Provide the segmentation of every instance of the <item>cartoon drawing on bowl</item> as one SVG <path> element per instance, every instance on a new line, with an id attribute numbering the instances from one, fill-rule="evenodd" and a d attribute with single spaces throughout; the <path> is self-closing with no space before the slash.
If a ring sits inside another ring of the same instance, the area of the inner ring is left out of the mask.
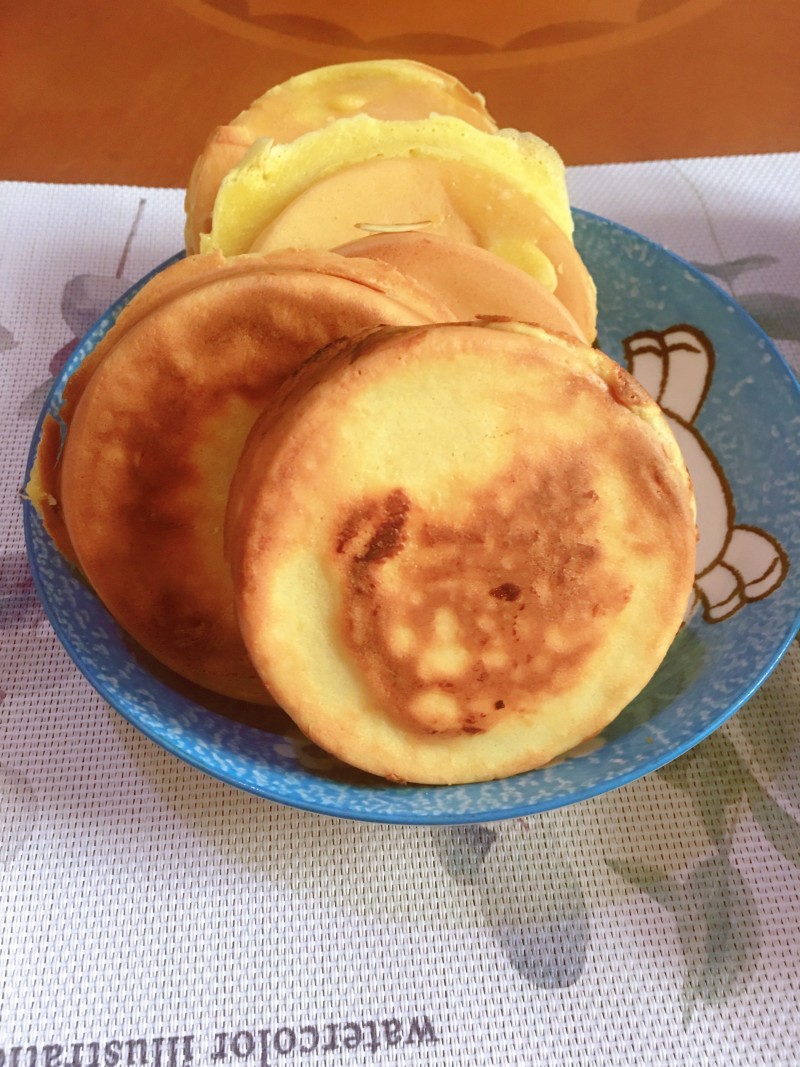
<path id="1" fill-rule="evenodd" d="M 745 603 L 766 598 L 783 582 L 789 567 L 788 557 L 775 537 L 759 527 L 736 522 L 735 500 L 723 468 L 694 424 L 710 389 L 715 363 L 715 354 L 711 341 L 700 329 L 687 324 L 679 324 L 662 331 L 641 331 L 624 339 L 623 348 L 628 369 L 659 403 L 671 426 L 683 454 L 695 488 L 698 512 L 698 537 L 695 592 L 707 622 L 716 623 L 733 616 Z"/>

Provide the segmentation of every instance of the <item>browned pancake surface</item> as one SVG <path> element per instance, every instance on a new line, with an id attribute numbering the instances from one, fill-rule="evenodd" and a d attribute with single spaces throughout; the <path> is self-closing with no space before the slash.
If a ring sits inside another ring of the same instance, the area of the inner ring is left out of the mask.
<path id="1" fill-rule="evenodd" d="M 117 336 L 110 335 L 102 357 L 83 381 L 71 416 L 60 465 L 48 478 L 77 563 L 115 618 L 143 647 L 183 676 L 221 693 L 250 700 L 268 699 L 240 640 L 222 534 L 230 480 L 249 429 L 283 382 L 305 359 L 332 340 L 379 322 L 417 322 L 448 315 L 440 302 L 384 265 L 315 254 L 247 258 L 207 269 L 205 264 L 180 265 L 173 280 L 160 278 L 156 294 L 143 293 L 144 306 L 131 311 Z"/>
<path id="2" fill-rule="evenodd" d="M 692 585 L 695 535 L 693 497 L 681 454 L 655 404 L 619 367 L 587 346 L 534 327 L 472 324 L 375 333 L 322 355 L 282 398 L 280 418 L 257 425 L 236 474 L 228 519 L 241 624 L 253 660 L 288 712 L 315 741 L 351 763 L 388 777 L 426 782 L 457 782 L 497 777 L 536 767 L 601 730 L 650 679 L 680 625 Z"/>

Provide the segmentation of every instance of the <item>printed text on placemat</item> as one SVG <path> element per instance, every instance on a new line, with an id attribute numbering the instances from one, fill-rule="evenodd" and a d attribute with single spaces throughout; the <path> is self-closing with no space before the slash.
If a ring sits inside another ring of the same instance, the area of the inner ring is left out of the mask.
<path id="1" fill-rule="evenodd" d="M 275 1062 L 293 1054 L 325 1054 L 360 1050 L 375 1053 L 384 1048 L 409 1047 L 438 1043 L 439 1038 L 429 1017 L 424 1015 L 403 1019 L 394 1017 L 356 1021 L 308 1023 L 232 1031 L 218 1031 L 207 1039 L 199 1039 L 193 1034 L 175 1036 L 67 1043 L 16 1045 L 9 1048 L 0 1047 L 0 1067 L 197 1067 L 201 1064 L 225 1064 L 250 1063 L 251 1067 L 268 1067 Z"/>

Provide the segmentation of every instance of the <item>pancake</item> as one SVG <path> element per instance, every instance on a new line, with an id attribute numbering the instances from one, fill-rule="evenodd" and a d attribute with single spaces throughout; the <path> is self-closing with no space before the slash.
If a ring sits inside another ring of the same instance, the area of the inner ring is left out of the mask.
<path id="1" fill-rule="evenodd" d="M 224 260 L 217 256 L 177 264 L 141 291 L 103 343 L 98 356 L 65 407 L 67 430 L 60 456 L 55 450 L 56 435 L 49 432 L 27 491 L 65 554 L 75 561 L 115 619 L 148 652 L 186 678 L 225 695 L 253 701 L 270 702 L 240 640 L 230 575 L 223 553 L 223 524 L 230 480 L 246 436 L 285 378 L 323 345 L 375 323 L 416 323 L 451 317 L 446 305 L 385 264 L 317 252 Z"/>
<path id="2" fill-rule="evenodd" d="M 653 676 L 683 620 L 694 578 L 695 512 L 690 480 L 677 444 L 657 405 L 620 366 L 584 343 L 534 326 L 500 320 L 370 331 L 330 347 L 302 369 L 250 435 L 231 488 L 226 528 L 240 627 L 255 667 L 283 707 L 310 739 L 348 763 L 393 780 L 444 784 L 493 779 L 539 767 L 605 728 Z"/>
<path id="3" fill-rule="evenodd" d="M 286 250 L 268 256 L 249 255 L 227 258 L 220 253 L 190 256 L 176 262 L 152 278 L 121 311 L 113 327 L 76 369 L 65 386 L 58 419 L 48 415 L 44 421 L 39 448 L 26 493 L 42 516 L 46 529 L 63 555 L 77 566 L 77 560 L 64 521 L 59 499 L 60 458 L 64 428 L 69 426 L 84 389 L 99 365 L 131 328 L 178 296 L 186 296 L 217 280 L 232 280 L 241 276 L 290 270 L 309 271 L 336 276 L 376 290 L 403 306 L 410 306 L 420 313 L 423 321 L 448 321 L 455 317 L 440 297 L 430 292 L 413 278 L 392 270 L 387 264 L 372 269 L 367 258 L 355 265 L 345 263 L 336 255 L 324 252 Z"/>
<path id="4" fill-rule="evenodd" d="M 491 206 L 500 201 L 504 213 L 516 194 L 522 198 L 527 208 L 537 204 L 569 238 L 573 231 L 563 163 L 555 149 L 537 136 L 506 130 L 486 134 L 453 116 L 435 115 L 419 120 L 383 120 L 362 114 L 336 120 L 284 144 L 258 141 L 222 182 L 215 203 L 211 232 L 201 239 L 201 251 L 217 248 L 229 255 L 249 251 L 260 233 L 300 196 L 319 182 L 350 168 L 382 161 L 430 161 L 444 165 L 446 193 L 466 200 L 481 230 L 490 227 Z M 398 224 L 420 221 L 405 209 L 409 199 L 417 193 L 418 180 L 405 188 L 405 200 L 400 202 L 401 217 L 384 218 L 353 216 L 352 222 Z M 366 171 L 366 180 L 358 183 L 358 195 L 372 198 L 375 172 Z M 499 201 L 480 202 L 484 192 L 495 189 Z M 356 212 L 362 206 L 357 199 L 349 204 Z M 373 190 L 380 203 L 381 190 Z M 356 230 L 351 238 L 364 235 Z"/>
<path id="5" fill-rule="evenodd" d="M 186 248 L 191 254 L 200 250 L 200 235 L 209 231 L 214 203 L 221 181 L 228 172 L 239 163 L 256 140 L 265 136 L 277 143 L 284 143 L 340 117 L 362 113 L 385 119 L 407 119 L 422 118 L 434 113 L 454 115 L 482 130 L 492 132 L 497 128 L 480 95 L 471 92 L 453 76 L 422 63 L 405 59 L 380 59 L 325 66 L 298 75 L 270 89 L 226 125 L 217 127 L 209 137 L 189 179 L 186 197 Z"/>
<path id="6" fill-rule="evenodd" d="M 336 275 L 379 290 L 402 303 L 410 303 L 424 311 L 429 319 L 452 318 L 448 308 L 442 305 L 441 299 L 411 277 L 383 268 L 371 271 L 366 258 L 355 268 L 345 265 L 335 256 L 322 251 L 285 249 L 268 255 L 258 254 L 227 257 L 218 252 L 189 256 L 177 261 L 151 278 L 147 283 L 120 312 L 111 331 L 98 343 L 71 376 L 65 388 L 60 418 L 68 422 L 86 383 L 100 362 L 127 331 L 151 313 L 178 296 L 186 295 L 224 276 L 226 280 L 245 275 L 290 269 Z"/>
<path id="7" fill-rule="evenodd" d="M 257 143 L 226 176 L 217 194 L 210 233 L 201 238 L 202 251 L 218 249 L 229 255 L 286 248 L 337 247 L 374 232 L 413 230 L 450 237 L 489 250 L 531 275 L 563 303 L 579 323 L 585 336 L 595 336 L 597 291 L 572 241 L 573 222 L 568 199 L 564 166 L 557 152 L 541 138 L 511 130 L 485 133 L 452 116 L 438 115 L 415 121 L 391 121 L 360 115 L 337 120 L 288 144 Z"/>
<path id="8" fill-rule="evenodd" d="M 594 330 L 588 337 L 558 297 L 525 271 L 475 245 L 428 233 L 411 232 L 377 233 L 336 248 L 341 255 L 373 258 L 392 266 L 414 279 L 444 299 L 457 319 L 468 320 L 483 316 L 502 316 L 529 321 L 590 341 L 594 339 Z"/>

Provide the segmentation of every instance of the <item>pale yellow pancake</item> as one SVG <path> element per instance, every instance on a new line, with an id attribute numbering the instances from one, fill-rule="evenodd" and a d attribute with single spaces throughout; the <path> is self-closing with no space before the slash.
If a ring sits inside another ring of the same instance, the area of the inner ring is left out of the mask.
<path id="1" fill-rule="evenodd" d="M 620 366 L 582 342 L 536 327 L 507 321 L 377 330 L 329 347 L 285 388 L 270 417 L 259 420 L 248 441 L 231 488 L 227 532 L 241 631 L 254 664 L 282 706 L 313 741 L 349 763 L 390 779 L 427 783 L 456 783 L 496 778 L 539 767 L 603 729 L 646 684 L 662 660 L 684 617 L 693 582 L 696 532 L 691 483 L 677 444 L 657 405 Z"/>
<path id="2" fill-rule="evenodd" d="M 277 143 L 284 143 L 341 117 L 362 113 L 385 119 L 407 119 L 422 118 L 434 113 L 454 115 L 477 128 L 490 132 L 497 128 L 480 95 L 469 91 L 456 77 L 422 63 L 406 59 L 380 59 L 326 66 L 302 73 L 270 89 L 226 125 L 218 126 L 211 134 L 190 175 L 186 198 L 186 248 L 191 254 L 200 250 L 200 235 L 209 232 L 214 203 L 221 181 L 241 160 L 256 140 L 266 137 Z"/>
<path id="3" fill-rule="evenodd" d="M 290 248 L 334 248 L 375 232 L 408 230 L 445 236 L 486 249 L 527 272 L 563 302 L 587 336 L 594 336 L 597 310 L 595 286 L 572 241 L 573 227 L 563 162 L 555 149 L 540 138 L 508 129 L 488 134 L 452 116 L 436 115 L 413 121 L 387 120 L 358 115 L 338 120 L 285 144 L 258 142 L 222 182 L 215 202 L 211 230 L 200 239 L 202 251 L 220 250 L 227 255 Z"/>
<path id="4" fill-rule="evenodd" d="M 268 703 L 269 698 L 250 663 L 237 628 L 230 575 L 223 553 L 223 523 L 230 481 L 246 436 L 281 384 L 312 354 L 333 340 L 378 323 L 417 323 L 452 317 L 443 303 L 385 264 L 316 252 L 230 260 L 208 257 L 175 265 L 142 291 L 104 341 L 100 353 L 66 407 L 66 439 L 59 455 L 55 430 L 41 449 L 28 492 L 65 554 L 74 559 L 112 615 L 135 640 L 164 664 L 196 683 L 229 696 Z"/>

